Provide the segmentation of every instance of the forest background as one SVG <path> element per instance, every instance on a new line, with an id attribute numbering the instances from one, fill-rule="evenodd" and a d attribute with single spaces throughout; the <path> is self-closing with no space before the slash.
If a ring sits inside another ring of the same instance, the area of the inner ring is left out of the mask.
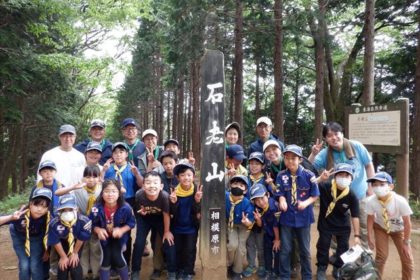
<path id="1" fill-rule="evenodd" d="M 57 145 L 57 129 L 63 123 L 75 124 L 79 141 L 86 138 L 90 120 L 97 117 L 107 121 L 107 137 L 114 141 L 122 139 L 119 124 L 124 117 L 132 117 L 139 121 L 141 130 L 151 127 L 157 130 L 161 141 L 170 138 L 180 139 L 183 154 L 192 150 L 199 163 L 200 157 L 199 113 L 200 91 L 200 61 L 205 49 L 217 49 L 223 52 L 225 60 L 226 122 L 237 121 L 243 126 L 245 148 L 255 137 L 255 120 L 265 114 L 274 120 L 274 133 L 286 142 L 303 146 L 305 154 L 309 155 L 312 144 L 321 136 L 322 124 L 328 121 L 344 122 L 344 108 L 352 103 L 383 104 L 404 97 L 410 99 L 410 189 L 417 202 L 420 194 L 420 54 L 420 0 L 369 0 L 363 1 L 311 0 L 218 0 L 78 0 L 2 0 L 0 4 L 0 198 L 24 191 L 27 185 L 33 183 L 40 157 L 44 151 Z M 395 176 L 395 155 L 374 154 L 375 166 L 381 166 Z M 111 53 L 103 51 L 110 39 L 118 40 Z M 126 77 L 121 87 L 115 87 L 115 77 L 123 73 Z M 132 58 L 128 64 L 122 57 L 131 52 Z"/>

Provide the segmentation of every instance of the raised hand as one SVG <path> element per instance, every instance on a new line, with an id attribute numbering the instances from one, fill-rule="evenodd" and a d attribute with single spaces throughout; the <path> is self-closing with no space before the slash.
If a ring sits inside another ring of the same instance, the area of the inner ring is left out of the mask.
<path id="1" fill-rule="evenodd" d="M 202 199 L 203 193 L 202 188 L 203 190 L 203 185 L 200 185 L 198 188 L 197 192 L 196 192 L 194 197 L 196 202 L 196 203 L 200 203 L 201 199 Z"/>
<path id="2" fill-rule="evenodd" d="M 331 174 L 334 170 L 334 168 L 332 168 L 329 170 L 324 169 L 319 178 L 320 178 L 320 181 L 324 181 L 328 180 L 331 175 Z"/>
<path id="3" fill-rule="evenodd" d="M 170 194 L 169 198 L 171 203 L 175 204 L 177 202 L 177 198 L 176 193 L 174 188 L 170 188 Z"/>
<path id="4" fill-rule="evenodd" d="M 255 210 L 254 210 L 253 214 L 254 212 L 254 217 L 256 221 L 260 221 L 261 219 L 261 215 L 259 211 Z"/>
<path id="5" fill-rule="evenodd" d="M 133 175 L 136 175 L 138 172 L 139 174 L 139 172 L 138 168 L 137 168 L 132 160 L 130 162 L 130 169 Z"/>
<path id="6" fill-rule="evenodd" d="M 147 153 L 148 151 L 147 156 L 147 162 L 152 162 L 156 159 L 154 159 L 153 151 L 146 147 Z"/>
<path id="7" fill-rule="evenodd" d="M 26 214 L 29 209 L 25 209 L 26 207 L 26 205 L 22 205 L 20 209 L 16 211 L 12 214 L 12 220 L 18 220 L 22 215 Z"/>
<path id="8" fill-rule="evenodd" d="M 323 146 L 323 141 L 320 141 L 318 137 L 316 141 L 316 142 L 312 147 L 312 152 L 315 156 L 316 155 L 322 150 Z"/>
<path id="9" fill-rule="evenodd" d="M 195 164 L 196 159 L 195 161 L 195 159 L 192 151 L 188 152 L 188 162 L 192 165 L 194 166 Z"/>
<path id="10" fill-rule="evenodd" d="M 113 162 L 113 159 L 111 158 L 109 158 L 105 163 L 103 166 L 103 168 L 102 172 L 106 172 L 109 168 Z"/>
<path id="11" fill-rule="evenodd" d="M 251 222 L 248 218 L 248 213 L 245 214 L 245 212 L 242 212 L 242 218 L 241 220 L 242 224 L 246 225 L 244 226 L 248 226 L 252 223 Z"/>

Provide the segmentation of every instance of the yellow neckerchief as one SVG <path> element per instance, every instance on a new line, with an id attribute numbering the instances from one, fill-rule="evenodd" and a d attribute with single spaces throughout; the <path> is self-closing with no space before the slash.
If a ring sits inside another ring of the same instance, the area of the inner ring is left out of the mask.
<path id="1" fill-rule="evenodd" d="M 194 191 L 194 186 L 192 183 L 191 186 L 188 190 L 184 190 L 179 183 L 175 189 L 175 192 L 178 197 L 187 197 L 193 195 Z"/>
<path id="2" fill-rule="evenodd" d="M 255 183 L 253 182 L 258 182 L 260 179 L 264 177 L 264 175 L 261 171 L 257 176 L 255 176 L 251 174 L 249 176 L 252 182 Z"/>
<path id="3" fill-rule="evenodd" d="M 89 215 L 92 208 L 96 200 L 96 196 L 95 195 L 96 191 L 99 186 L 100 185 L 95 185 L 93 189 L 90 188 L 85 185 L 84 188 L 88 194 L 88 200 L 86 212 L 86 215 Z"/>
<path id="4" fill-rule="evenodd" d="M 242 198 L 235 202 L 235 200 L 234 202 L 231 194 L 229 195 L 229 199 L 231 203 L 231 207 L 229 215 L 228 226 L 228 228 L 233 229 L 234 221 L 234 212 L 236 205 L 237 205 L 243 201 L 244 196 L 242 196 Z"/>
<path id="5" fill-rule="evenodd" d="M 69 257 L 73 252 L 73 251 L 75 243 L 75 239 L 73 233 L 73 225 L 77 222 L 77 218 L 76 217 L 73 221 L 69 222 L 65 222 L 61 220 L 61 223 L 69 229 L 68 240 L 69 250 L 67 254 Z"/>
<path id="6" fill-rule="evenodd" d="M 378 200 L 382 207 L 382 215 L 384 222 L 384 224 L 386 228 L 386 232 L 389 233 L 390 233 L 391 228 L 390 227 L 390 222 L 387 211 L 386 207 L 389 203 L 391 200 L 393 196 L 391 192 L 388 197 L 388 198 L 385 199 L 385 201 L 382 201 L 379 197 Z"/>
<path id="7" fill-rule="evenodd" d="M 127 162 L 125 165 L 120 168 L 115 164 L 114 165 L 113 164 L 114 168 L 116 175 L 115 175 L 117 180 L 120 182 L 121 187 L 125 187 L 124 184 L 122 176 L 122 174 L 125 169 L 128 165 Z"/>
<path id="8" fill-rule="evenodd" d="M 28 209 L 29 210 L 25 213 L 26 229 L 25 249 L 25 251 L 27 256 L 30 257 L 30 236 L 29 232 L 30 220 L 30 210 Z M 47 250 L 47 245 L 49 228 L 50 216 L 50 212 L 48 211 L 46 215 L 47 215 L 46 224 L 46 228 L 45 233 L 43 239 L 43 245 L 45 250 Z"/>
<path id="9" fill-rule="evenodd" d="M 297 175 L 291 175 L 292 181 L 291 197 L 291 201 L 292 205 L 295 205 L 297 202 L 297 187 L 296 183 Z"/>
<path id="10" fill-rule="evenodd" d="M 268 211 L 269 207 L 269 203 L 267 203 L 267 205 L 263 210 L 262 208 L 261 216 L 262 216 Z"/>
<path id="11" fill-rule="evenodd" d="M 333 211 L 337 201 L 348 195 L 350 191 L 349 187 L 344 188 L 338 197 L 337 196 L 337 185 L 335 179 L 332 180 L 331 194 L 333 199 L 330 203 L 327 210 L 325 218 L 326 217 Z"/>

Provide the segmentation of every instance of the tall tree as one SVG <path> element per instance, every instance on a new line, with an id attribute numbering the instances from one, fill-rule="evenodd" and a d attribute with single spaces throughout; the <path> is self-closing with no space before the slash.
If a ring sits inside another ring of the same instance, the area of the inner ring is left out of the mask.
<path id="1" fill-rule="evenodd" d="M 370 105 L 374 103 L 374 44 L 375 6 L 375 0 L 365 0 L 365 24 L 366 28 L 365 39 L 364 65 L 363 82 L 363 88 L 362 101 L 363 105 Z"/>
<path id="2" fill-rule="evenodd" d="M 274 55 L 274 115 L 274 132 L 282 139 L 284 139 L 283 122 L 284 122 L 283 103 L 283 90 L 282 69 L 282 42 L 283 38 L 282 29 L 282 23 L 283 19 L 282 14 L 282 0 L 274 0 L 274 22 L 275 32 Z"/>
<path id="3" fill-rule="evenodd" d="M 235 91 L 234 121 L 238 122 L 241 127 L 243 127 L 243 5 L 242 0 L 236 0 L 235 25 L 234 34 L 235 32 Z M 242 144 L 242 139 L 240 139 L 240 144 Z"/>

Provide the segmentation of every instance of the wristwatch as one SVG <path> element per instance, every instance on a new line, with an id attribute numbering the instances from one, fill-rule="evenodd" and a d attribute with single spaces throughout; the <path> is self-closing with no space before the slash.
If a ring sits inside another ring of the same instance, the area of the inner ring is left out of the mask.
<path id="1" fill-rule="evenodd" d="M 404 244 L 409 245 L 410 245 L 411 241 L 411 239 L 407 239 L 409 240 L 403 240 Z"/>

